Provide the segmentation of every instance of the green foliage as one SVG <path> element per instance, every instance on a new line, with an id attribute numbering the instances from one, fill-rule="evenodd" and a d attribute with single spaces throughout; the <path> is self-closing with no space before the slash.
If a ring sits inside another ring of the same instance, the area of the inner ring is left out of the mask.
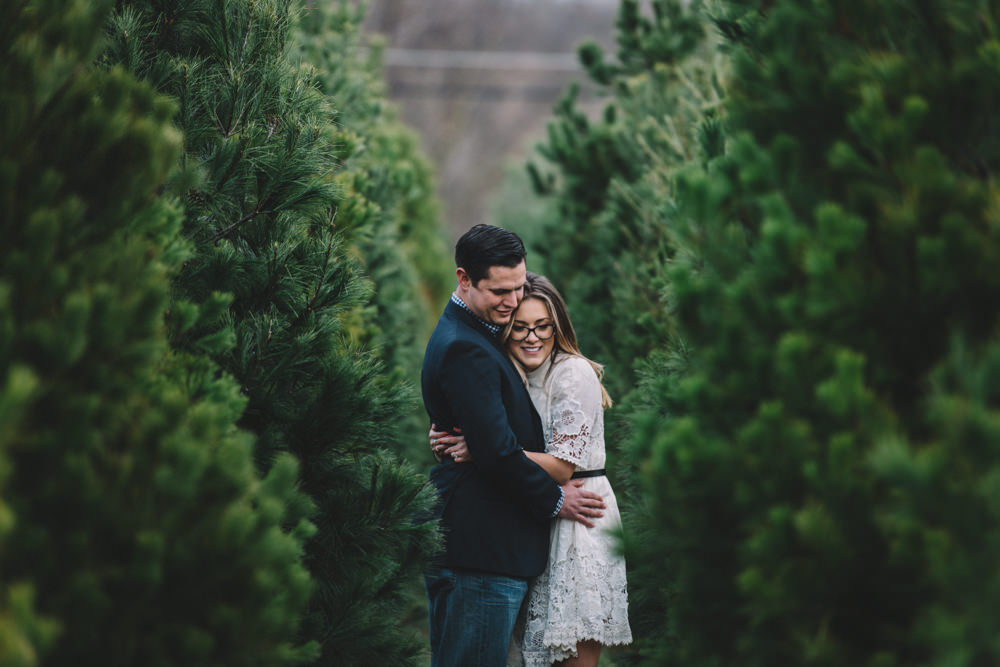
<path id="1" fill-rule="evenodd" d="M 50 618 L 39 617 L 35 608 L 34 589 L 30 582 L 10 582 L 6 576 L 0 583 L 3 597 L 0 601 L 0 664 L 16 667 L 32 667 L 38 664 L 39 655 L 49 648 L 60 627 Z M 11 463 L 7 452 L 21 424 L 22 417 L 37 386 L 37 381 L 29 369 L 18 366 L 10 368 L 6 376 L 6 384 L 0 392 L 0 558 L 4 558 L 9 551 L 5 544 L 15 525 L 16 519 L 11 502 L 7 499 L 7 481 L 11 473 Z M 7 305 L 7 294 L 0 304 Z"/>
<path id="2" fill-rule="evenodd" d="M 110 44 L 103 61 L 123 64 L 177 100 L 176 122 L 184 134 L 184 153 L 168 187 L 184 202 L 183 235 L 194 247 L 174 281 L 169 327 L 174 348 L 190 356 L 192 376 L 209 360 L 234 378 L 247 402 L 239 424 L 257 436 L 255 452 L 259 470 L 270 470 L 286 451 L 301 462 L 297 486 L 311 501 L 316 532 L 306 547 L 306 561 L 317 587 L 302 633 L 322 646 L 319 664 L 407 664 L 421 649 L 418 639 L 398 630 L 401 594 L 433 543 L 432 526 L 414 526 L 411 518 L 431 500 L 420 476 L 382 450 L 397 448 L 403 419 L 414 398 L 395 372 L 388 374 L 375 344 L 383 344 L 394 365 L 403 354 L 389 346 L 407 340 L 401 331 L 380 337 L 379 311 L 369 305 L 374 285 L 366 270 L 361 240 L 378 219 L 364 212 L 378 204 L 356 197 L 341 167 L 351 148 L 340 143 L 352 133 L 349 125 L 338 126 L 333 102 L 322 91 L 326 75 L 298 64 L 292 51 L 293 7 L 282 0 L 119 3 L 109 28 Z"/>
<path id="3" fill-rule="evenodd" d="M 676 182 L 676 253 L 667 273 L 682 353 L 653 356 L 643 387 L 653 395 L 637 413 L 631 451 L 645 496 L 628 556 L 643 575 L 630 580 L 666 640 L 647 638 L 640 647 L 650 663 L 705 665 L 977 665 L 997 662 L 1000 651 L 990 630 L 999 600 L 989 565 L 1000 555 L 990 527 L 998 518 L 993 485 L 1000 469 L 996 448 L 996 338 L 1000 292 L 996 169 L 1000 144 L 994 112 L 1000 95 L 995 56 L 1000 15 L 990 3 L 802 3 L 777 1 L 761 12 L 757 2 L 734 2 L 717 23 L 734 41 L 727 116 L 732 139 L 726 156 L 682 170 Z"/>
<path id="4" fill-rule="evenodd" d="M 705 4 L 655 1 L 647 13 L 633 0 L 624 0 L 617 20 L 618 60 L 609 62 L 596 44 L 583 45 L 579 57 L 590 75 L 612 97 L 600 118 L 592 119 L 580 108 L 573 89 L 561 100 L 549 125 L 547 141 L 538 149 L 551 168 L 530 163 L 528 173 L 539 196 L 535 211 L 526 212 L 518 192 L 505 197 L 500 221 L 529 239 L 531 269 L 546 273 L 565 294 L 584 353 L 606 365 L 605 383 L 618 403 L 608 414 L 607 447 L 616 489 L 625 512 L 626 535 L 649 548 L 629 557 L 631 622 L 639 650 L 658 650 L 671 597 L 663 583 L 666 553 L 660 508 L 640 484 L 637 472 L 626 469 L 633 457 L 620 461 L 619 452 L 634 429 L 644 434 L 645 422 L 661 418 L 674 407 L 670 402 L 676 377 L 686 369 L 687 351 L 674 326 L 672 284 L 667 270 L 686 252 L 679 228 L 678 174 L 718 158 L 725 151 L 724 85 L 729 66 L 718 50 L 718 36 L 710 30 Z M 632 649 L 614 652 L 622 661 L 639 661 L 641 655 Z"/>
<path id="5" fill-rule="evenodd" d="M 312 7 L 299 17 L 298 57 L 317 69 L 317 86 L 333 104 L 334 142 L 338 149 L 339 170 L 332 177 L 342 193 L 336 225 L 345 232 L 351 255 L 360 258 L 375 288 L 359 337 L 378 349 L 388 368 L 414 387 L 418 384 L 424 347 L 454 281 L 450 263 L 441 260 L 451 253 L 439 223 L 431 167 L 419 149 L 417 136 L 402 124 L 385 95 L 379 50 L 376 45 L 363 55 L 360 44 L 364 5 L 352 6 L 345 1 Z M 411 460 L 432 463 L 426 441 L 427 417 L 419 401 L 413 401 L 412 414 L 396 450 Z"/>
<path id="6" fill-rule="evenodd" d="M 153 198 L 180 150 L 180 135 L 169 124 L 176 107 L 122 70 L 91 70 L 109 3 L 3 2 L 4 42 L 0 232 L 5 240 L 0 265 L 0 453 L 5 476 L 0 562 L 0 658 L 6 664 L 208 665 L 229 664 L 295 664 L 316 651 L 297 644 L 299 624 L 312 587 L 302 562 L 302 543 L 313 529 L 288 503 L 295 491 L 296 464 L 285 455 L 263 481 L 253 471 L 250 438 L 233 427 L 245 403 L 232 382 L 211 369 L 199 378 L 186 374 L 184 359 L 171 356 L 162 320 L 168 294 L 167 274 L 184 251 L 175 241 L 180 218 L 172 201 Z"/>
<path id="7" fill-rule="evenodd" d="M 566 295 L 586 351 L 607 364 L 615 393 L 633 388 L 610 416 L 612 432 L 627 435 L 629 473 L 622 476 L 635 650 L 623 660 L 675 665 L 981 665 L 997 663 L 1000 650 L 990 630 L 998 603 L 991 563 L 997 559 L 995 482 L 1000 466 L 995 447 L 999 278 L 997 185 L 1000 17 L 992 3 L 973 0 L 950 3 L 740 1 L 714 4 L 709 15 L 698 3 L 653 2 L 648 13 L 626 0 L 619 19 L 619 62 L 607 62 L 596 45 L 584 47 L 580 57 L 593 78 L 614 96 L 601 121 L 588 120 L 569 96 L 558 108 L 542 152 L 557 170 L 530 169 L 536 190 L 557 202 L 558 212 L 535 215 L 531 235 L 549 273 Z M 727 42 L 717 48 L 708 26 Z"/>
<path id="8" fill-rule="evenodd" d="M 671 229 L 675 209 L 674 176 L 679 167 L 716 156 L 724 147 L 720 126 L 722 87 L 720 72 L 724 67 L 714 50 L 714 36 L 707 31 L 704 9 L 700 3 L 653 2 L 651 17 L 640 12 L 637 1 L 623 1 L 618 21 L 618 62 L 607 62 L 596 43 L 582 46 L 580 56 L 591 77 L 614 95 L 600 119 L 592 120 L 578 106 L 574 88 L 559 102 L 539 154 L 558 170 L 554 175 L 533 164 L 528 167 L 537 191 L 555 197 L 555 211 L 547 218 L 533 223 L 542 229 L 525 229 L 525 237 L 535 239 L 532 268 L 549 274 L 568 300 L 584 352 L 608 366 L 606 381 L 613 396 L 619 398 L 634 386 L 636 375 L 632 364 L 673 333 L 662 299 L 668 284 L 663 272 L 678 250 Z M 519 208 L 506 214 L 513 228 L 518 229 Z"/>

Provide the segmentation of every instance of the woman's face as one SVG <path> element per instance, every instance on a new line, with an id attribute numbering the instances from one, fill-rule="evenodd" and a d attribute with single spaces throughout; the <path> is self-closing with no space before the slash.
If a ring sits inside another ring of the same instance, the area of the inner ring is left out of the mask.
<path id="1" fill-rule="evenodd" d="M 554 329 L 554 322 L 545 304 L 539 299 L 528 297 L 521 302 L 514 314 L 514 321 L 507 343 L 507 349 L 522 365 L 527 372 L 536 369 L 546 360 L 553 350 L 555 342 Z"/>

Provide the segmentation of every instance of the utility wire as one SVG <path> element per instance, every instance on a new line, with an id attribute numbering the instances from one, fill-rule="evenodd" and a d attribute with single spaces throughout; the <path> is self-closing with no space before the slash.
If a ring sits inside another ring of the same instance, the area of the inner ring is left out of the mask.
<path id="1" fill-rule="evenodd" d="M 402 81 L 391 81 L 390 88 L 392 96 L 397 98 L 418 99 L 479 99 L 491 101 L 519 100 L 543 104 L 553 104 L 566 89 L 566 85 L 488 85 L 480 83 L 459 83 L 427 84 Z M 590 97 L 585 89 L 583 97 Z"/>
<path id="2" fill-rule="evenodd" d="M 582 68 L 575 53 L 534 52 L 520 51 L 483 51 L 388 48 L 384 50 L 383 65 L 391 67 L 408 67 L 446 69 L 521 70 L 574 72 L 581 72 Z"/>

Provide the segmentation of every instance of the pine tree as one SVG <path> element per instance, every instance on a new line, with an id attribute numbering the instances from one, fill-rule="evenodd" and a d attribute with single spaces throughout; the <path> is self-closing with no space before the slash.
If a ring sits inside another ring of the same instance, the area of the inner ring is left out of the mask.
<path id="1" fill-rule="evenodd" d="M 416 134 L 402 124 L 386 93 L 382 74 L 381 53 L 377 40 L 367 37 L 368 51 L 362 51 L 360 27 L 364 19 L 365 5 L 353 6 L 342 0 L 335 6 L 316 4 L 300 15 L 297 57 L 315 69 L 318 89 L 331 101 L 340 168 L 332 177 L 342 192 L 337 224 L 344 231 L 351 254 L 363 261 L 366 274 L 374 283 L 375 291 L 364 321 L 369 329 L 361 337 L 378 350 L 388 369 L 415 387 L 418 383 L 425 344 L 455 281 L 449 263 L 442 261 L 450 252 L 440 226 L 431 166 L 419 149 Z M 425 439 L 417 435 L 427 431 L 427 417 L 420 401 L 413 401 L 412 421 L 402 432 L 410 436 L 400 440 L 397 451 L 412 460 L 433 464 Z"/>
<path id="2" fill-rule="evenodd" d="M 715 36 L 707 31 L 703 4 L 653 1 L 650 16 L 643 13 L 637 0 L 623 0 L 617 22 L 618 58 L 609 61 L 595 42 L 580 48 L 581 61 L 593 81 L 612 97 L 600 119 L 590 120 L 577 104 L 577 88 L 572 88 L 558 104 L 539 153 L 555 171 L 546 173 L 536 162 L 528 166 L 537 190 L 556 199 L 557 209 L 552 219 L 542 221 L 543 231 L 526 230 L 526 236 L 539 239 L 533 244 L 533 269 L 549 273 L 571 305 L 576 328 L 587 353 L 608 366 L 607 384 L 618 398 L 635 385 L 634 363 L 672 334 L 672 326 L 660 299 L 667 284 L 662 270 L 678 250 L 671 223 L 676 204 L 673 192 L 674 173 L 682 166 L 712 157 L 722 151 L 721 112 L 722 84 Z M 516 207 L 509 224 L 518 228 Z"/>
<path id="3" fill-rule="evenodd" d="M 323 650 L 319 665 L 409 664 L 421 649 L 420 641 L 399 630 L 402 590 L 434 543 L 432 525 L 414 526 L 412 519 L 431 499 L 421 477 L 385 451 L 395 448 L 412 393 L 386 373 L 377 352 L 363 343 L 378 324 L 369 305 L 373 286 L 351 244 L 363 232 L 342 228 L 358 218 L 340 215 L 366 203 L 355 201 L 336 181 L 340 159 L 331 101 L 320 92 L 319 73 L 291 56 L 292 4 L 281 0 L 202 2 L 120 3 L 109 28 L 112 40 L 104 62 L 120 63 L 178 101 L 177 124 L 184 134 L 184 154 L 169 187 L 184 201 L 183 234 L 195 248 L 173 283 L 174 296 L 170 335 L 174 348 L 193 355 L 206 354 L 235 378 L 248 402 L 239 424 L 256 435 L 257 467 L 266 472 L 282 452 L 291 452 L 300 462 L 298 485 L 314 504 L 317 533 L 307 544 L 307 564 L 317 587 L 303 631 L 306 638 L 319 640 Z M 190 304 L 219 318 L 184 315 Z M 218 295 L 228 295 L 229 303 L 218 311 Z"/>
<path id="4" fill-rule="evenodd" d="M 648 663 L 688 665 L 986 665 L 1000 659 L 994 631 L 999 592 L 991 574 L 999 553 L 995 481 L 1000 473 L 997 421 L 1000 220 L 997 195 L 1000 14 L 993 2 L 732 2 L 716 24 L 734 43 L 727 115 L 732 141 L 726 156 L 687 169 L 678 180 L 678 253 L 667 275 L 683 346 L 656 353 L 652 366 L 673 373 L 647 376 L 647 412 L 636 420 L 632 449 L 646 498 L 645 531 L 630 544 L 628 559 L 646 575 L 630 579 L 638 598 L 656 605 L 661 639 L 648 636 L 641 647 Z"/>
<path id="5" fill-rule="evenodd" d="M 58 625 L 51 619 L 39 615 L 36 610 L 34 587 L 27 581 L 11 581 L 4 577 L 0 583 L 0 664 L 16 667 L 33 667 L 38 664 L 39 657 L 48 649 L 58 631 Z M 6 374 L 6 386 L 0 390 L 0 563 L 9 550 L 6 544 L 17 520 L 7 494 L 7 483 L 11 470 L 11 462 L 7 452 L 37 385 L 35 378 L 26 368 L 18 367 Z"/>
<path id="6" fill-rule="evenodd" d="M 364 313 L 363 326 L 357 326 L 358 338 L 377 349 L 389 375 L 414 388 L 418 385 L 424 347 L 437 318 L 440 304 L 445 302 L 454 282 L 450 264 L 441 260 L 449 255 L 440 224 L 431 166 L 418 148 L 416 134 L 402 124 L 385 91 L 379 42 L 368 34 L 365 39 L 367 49 L 361 49 L 361 28 L 366 7 L 341 1 L 337 4 L 314 4 L 299 16 L 295 57 L 316 70 L 317 87 L 332 104 L 339 168 L 332 178 L 342 192 L 337 218 L 351 255 L 360 259 L 376 290 Z M 400 427 L 391 446 L 396 454 L 425 469 L 434 464 L 426 443 L 427 415 L 420 400 L 412 400 L 406 413 L 395 415 Z M 400 609 L 406 611 L 402 631 L 426 632 L 426 597 L 421 577 L 411 577 Z"/>
<path id="7" fill-rule="evenodd" d="M 0 462 L 4 467 L 0 554 L 0 659 L 4 664 L 203 665 L 294 664 L 316 652 L 295 642 L 312 585 L 302 563 L 303 542 L 312 529 L 294 509 L 296 465 L 289 455 L 279 458 L 264 481 L 254 474 L 250 436 L 234 428 L 245 404 L 235 385 L 210 365 L 170 354 L 164 323 L 169 274 L 183 258 L 188 248 L 177 240 L 179 217 L 175 202 L 155 196 L 180 149 L 180 136 L 169 124 L 176 107 L 122 70 L 92 69 L 111 2 L 3 1 L 1 5 L 4 64 L 0 74 L 0 233 L 5 241 L 0 258 Z M 204 370 L 200 377 L 186 371 L 192 364 Z"/>
<path id="8" fill-rule="evenodd" d="M 548 274 L 566 296 L 584 352 L 606 365 L 605 381 L 617 404 L 606 414 L 608 462 L 623 511 L 626 536 L 641 543 L 658 543 L 664 537 L 656 522 L 647 520 L 648 507 L 630 458 L 620 456 L 638 415 L 645 419 L 648 411 L 659 414 L 665 391 L 684 368 L 683 340 L 676 337 L 668 271 L 685 247 L 677 232 L 678 202 L 676 179 L 681 172 L 719 157 L 724 151 L 725 89 L 729 63 L 719 51 L 719 37 L 709 24 L 707 3 L 656 1 L 647 10 L 634 0 L 622 0 L 617 21 L 617 52 L 612 60 L 593 42 L 580 48 L 581 61 L 591 79 L 610 99 L 601 118 L 592 121 L 578 106 L 573 88 L 558 105 L 539 153 L 543 159 L 529 165 L 529 174 L 540 197 L 541 215 L 525 215 L 524 193 L 516 192 L 502 202 L 502 221 L 531 240 L 530 267 Z M 647 579 L 660 580 L 664 565 L 661 553 L 629 557 L 630 617 L 637 647 L 613 650 L 616 665 L 640 660 L 638 649 L 650 650 L 644 639 L 655 647 L 664 634 L 661 625 L 667 606 L 658 589 L 635 584 Z"/>

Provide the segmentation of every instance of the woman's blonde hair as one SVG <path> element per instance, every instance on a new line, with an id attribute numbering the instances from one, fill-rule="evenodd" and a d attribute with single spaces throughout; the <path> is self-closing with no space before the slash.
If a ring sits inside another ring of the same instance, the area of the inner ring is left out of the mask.
<path id="1" fill-rule="evenodd" d="M 595 371 L 601 387 L 602 399 L 602 407 L 606 408 L 613 405 L 613 401 L 601 382 L 604 370 L 602 365 L 585 357 L 580 350 L 575 332 L 563 297 L 546 277 L 528 272 L 522 301 L 531 298 L 537 299 L 543 303 L 554 323 L 555 342 L 552 352 L 553 357 L 558 354 L 565 354 L 580 357 L 587 361 Z M 508 341 L 515 317 L 511 317 L 503 332 L 504 344 Z M 524 371 L 520 364 L 514 359 L 516 367 L 526 381 Z"/>

